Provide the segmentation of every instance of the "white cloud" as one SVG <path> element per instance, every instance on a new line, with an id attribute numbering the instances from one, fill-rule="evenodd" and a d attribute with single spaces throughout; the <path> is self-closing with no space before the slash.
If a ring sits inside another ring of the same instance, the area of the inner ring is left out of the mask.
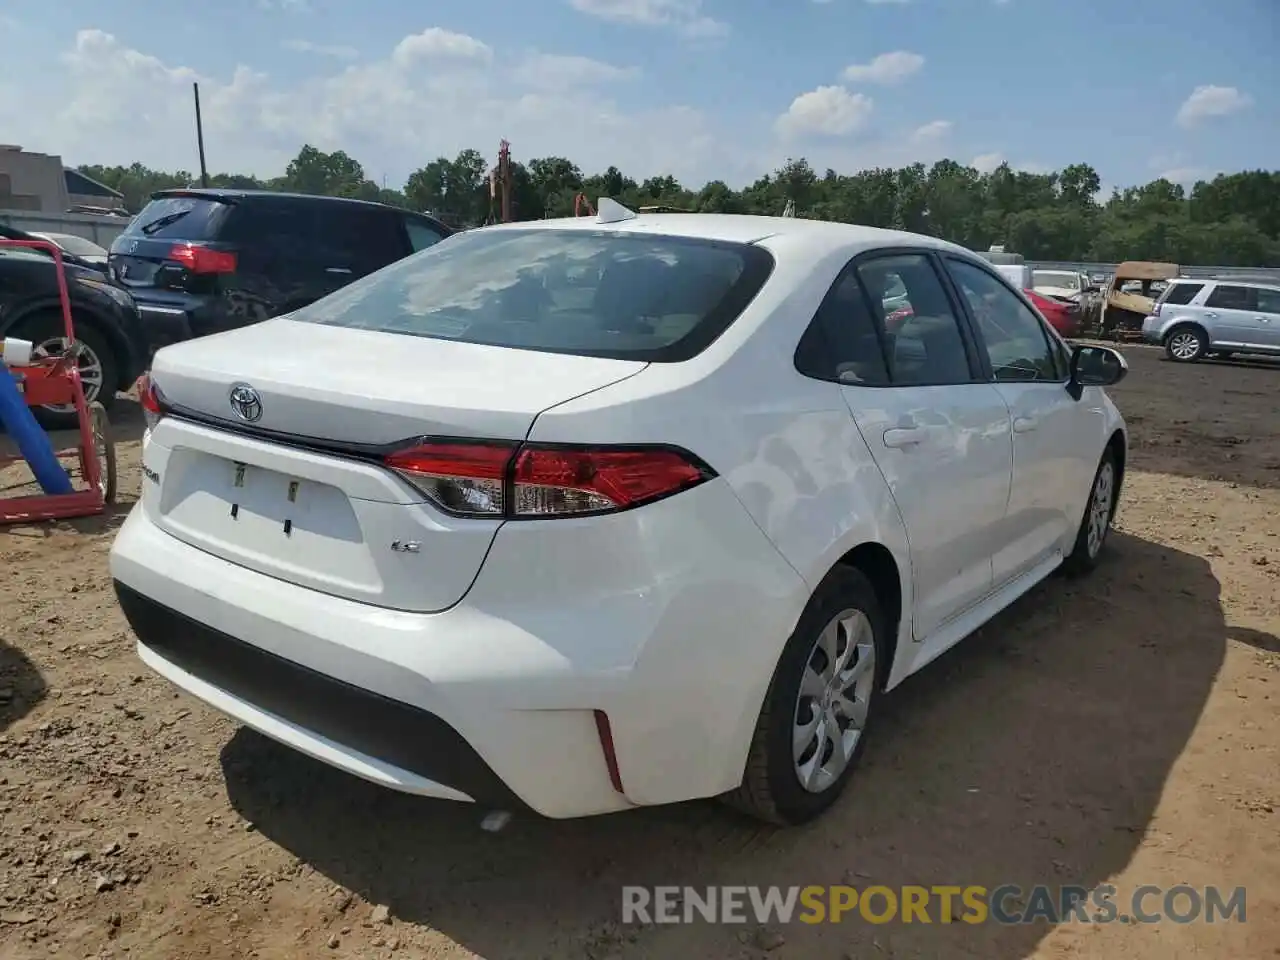
<path id="1" fill-rule="evenodd" d="M 949 136 L 954 127 L 953 121 L 936 120 L 916 128 L 911 135 L 912 140 L 918 143 L 933 143 L 944 139 Z"/>
<path id="2" fill-rule="evenodd" d="M 969 165 L 982 173 L 989 173 L 993 171 L 1007 160 L 1000 152 L 993 152 L 976 156 L 971 160 Z"/>
<path id="3" fill-rule="evenodd" d="M 1205 119 L 1230 115 L 1247 109 L 1252 103 L 1252 98 L 1232 86 L 1202 85 L 1196 87 L 1180 107 L 1176 116 L 1176 122 L 1183 127 L 1190 128 L 1197 125 Z"/>
<path id="4" fill-rule="evenodd" d="M 640 77 L 640 71 L 633 67 L 621 67 L 583 56 L 546 54 L 539 53 L 531 56 L 517 66 L 514 75 L 518 82 L 540 89 L 570 89 L 584 85 L 628 80 Z"/>
<path id="5" fill-rule="evenodd" d="M 1190 187 L 1200 180 L 1210 180 L 1214 173 L 1206 168 L 1193 166 L 1169 168 L 1158 173 L 1157 177 L 1175 184 L 1179 184 Z"/>
<path id="6" fill-rule="evenodd" d="M 474 61 L 486 64 L 493 60 L 493 51 L 488 45 L 468 35 L 433 27 L 403 38 L 395 47 L 392 54 L 393 61 L 401 66 L 444 58 L 460 61 Z"/>
<path id="7" fill-rule="evenodd" d="M 358 55 L 358 51 L 353 47 L 341 45 L 333 45 L 319 44 L 303 39 L 292 39 L 284 41 L 282 47 L 297 52 L 314 54 L 337 59 L 355 59 Z"/>
<path id="8" fill-rule="evenodd" d="M 844 79 L 853 82 L 867 82 L 886 85 L 899 83 L 920 71 L 925 62 L 925 57 L 909 51 L 893 51 L 876 56 L 869 63 L 849 65 L 843 72 Z"/>
<path id="9" fill-rule="evenodd" d="M 776 120 L 775 129 L 783 137 L 801 137 L 807 135 L 843 136 L 856 131 L 865 125 L 873 109 L 873 100 L 862 93 L 853 93 L 843 86 L 819 86 L 796 97 L 785 114 Z"/>
<path id="10" fill-rule="evenodd" d="M 609 86 L 635 75 L 635 69 L 581 57 L 495 50 L 478 38 L 434 28 L 407 36 L 380 57 L 340 66 L 317 78 L 289 81 L 241 65 L 224 73 L 204 73 L 168 56 L 180 55 L 181 47 L 164 46 L 164 59 L 133 48 L 102 30 L 81 30 L 49 83 L 17 85 L 6 76 L 0 121 L 5 137 L 30 149 L 62 154 L 67 163 L 127 164 L 136 160 L 156 168 L 193 170 L 197 166 L 190 83 L 199 80 L 207 153 L 211 171 L 278 176 L 305 142 L 324 150 L 342 149 L 360 161 L 370 176 L 395 185 L 429 160 L 472 147 L 494 155 L 500 138 L 511 140 L 515 160 L 551 155 L 567 156 L 589 172 L 617 163 L 635 178 L 667 173 L 696 185 L 715 177 L 742 184 L 764 171 L 736 145 L 741 143 L 701 111 L 679 104 L 623 109 L 609 97 Z"/>
<path id="11" fill-rule="evenodd" d="M 651 27 L 668 27 L 691 39 L 715 39 L 725 36 L 729 31 L 728 25 L 702 13 L 702 0 L 569 0 L 570 5 L 581 13 L 608 21 Z"/>

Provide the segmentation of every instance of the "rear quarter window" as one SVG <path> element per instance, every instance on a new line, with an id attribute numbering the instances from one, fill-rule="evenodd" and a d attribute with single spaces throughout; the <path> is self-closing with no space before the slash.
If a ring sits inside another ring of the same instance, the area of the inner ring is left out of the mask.
<path id="1" fill-rule="evenodd" d="M 602 231 L 481 229 L 454 235 L 366 279 L 357 282 L 293 314 L 293 320 L 530 350 L 657 362 L 681 361 L 696 355 L 733 323 L 768 279 L 775 261 L 759 246 L 699 239 Z"/>
<path id="2" fill-rule="evenodd" d="M 197 241 L 217 239 L 218 232 L 230 213 L 232 204 L 194 196 L 173 196 L 154 199 L 128 224 L 122 235 L 126 236 Z"/>

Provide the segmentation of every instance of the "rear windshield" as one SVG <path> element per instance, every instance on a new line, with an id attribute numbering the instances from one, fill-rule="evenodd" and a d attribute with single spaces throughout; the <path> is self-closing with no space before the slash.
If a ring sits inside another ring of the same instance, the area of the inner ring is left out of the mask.
<path id="1" fill-rule="evenodd" d="M 1040 287 L 1057 287 L 1066 289 L 1077 290 L 1081 288 L 1080 278 L 1078 274 L 1068 272 L 1048 271 L 1033 271 L 1033 285 Z"/>
<path id="2" fill-rule="evenodd" d="M 129 224 L 124 231 L 123 236 L 147 237 L 196 241 L 216 239 L 217 231 L 231 208 L 230 204 L 195 196 L 168 196 L 151 200 L 143 210 Z"/>
<path id="3" fill-rule="evenodd" d="M 660 362 L 686 360 L 705 348 L 732 323 L 762 287 L 773 267 L 772 255 L 760 247 L 719 241 L 601 231 L 481 229 L 457 234 L 292 314 L 293 319 L 316 323 L 547 352 Z"/>
<path id="4" fill-rule="evenodd" d="M 1188 305 L 1203 288 L 1204 284 L 1200 283 L 1176 283 L 1169 286 L 1161 299 L 1163 304 L 1172 305 Z"/>

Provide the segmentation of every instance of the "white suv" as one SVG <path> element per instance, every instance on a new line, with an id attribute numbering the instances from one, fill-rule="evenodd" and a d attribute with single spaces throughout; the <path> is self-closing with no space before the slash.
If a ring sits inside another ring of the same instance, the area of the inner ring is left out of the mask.
<path id="1" fill-rule="evenodd" d="M 927 237 L 803 219 L 633 213 L 604 200 L 599 217 L 498 226 L 460 234 L 286 317 L 160 350 L 141 395 L 149 417 L 142 495 L 111 550 L 111 572 L 144 661 L 169 680 L 243 723 L 318 759 L 397 790 L 567 818 L 722 794 L 772 822 L 798 823 L 821 813 L 845 786 L 880 697 L 1061 566 L 1092 568 L 1115 510 L 1126 457 L 1125 425 L 1101 387 L 1125 375 L 1123 358 L 1105 347 L 1069 347 L 991 266 L 965 249 Z M 912 310 L 886 327 L 884 297 L 902 288 Z"/>

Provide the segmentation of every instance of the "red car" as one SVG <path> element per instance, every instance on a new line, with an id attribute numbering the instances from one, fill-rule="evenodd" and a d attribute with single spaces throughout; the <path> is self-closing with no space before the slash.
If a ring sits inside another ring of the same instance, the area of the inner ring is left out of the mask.
<path id="1" fill-rule="evenodd" d="M 1028 288 L 1024 293 L 1051 326 L 1061 335 L 1068 338 L 1078 335 L 1081 326 L 1078 305 L 1043 296 Z M 901 323 L 914 314 L 909 304 L 888 314 L 884 320 L 888 332 L 896 332 Z"/>
<path id="2" fill-rule="evenodd" d="M 1064 337 L 1073 337 L 1078 335 L 1081 325 L 1078 305 L 1042 295 L 1028 289 L 1023 292 L 1054 329 Z"/>

